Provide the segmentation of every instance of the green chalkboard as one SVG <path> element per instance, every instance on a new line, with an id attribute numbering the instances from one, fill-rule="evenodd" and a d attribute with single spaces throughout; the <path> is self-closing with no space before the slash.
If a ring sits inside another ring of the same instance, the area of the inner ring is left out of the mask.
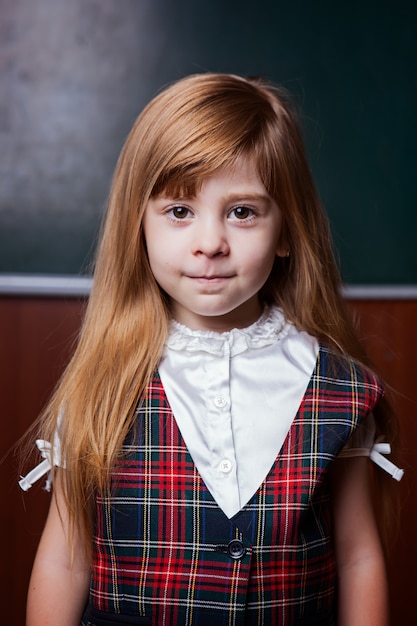
<path id="1" fill-rule="evenodd" d="M 235 0 L 140 0 L 36 0 L 21 0 L 2 4 L 0 50 L 2 69 L 0 77 L 0 273 L 67 274 L 88 274 L 115 161 L 132 122 L 145 103 L 165 84 L 191 72 L 222 71 L 265 76 L 286 86 L 302 109 L 302 122 L 312 170 L 329 216 L 344 279 L 351 284 L 417 284 L 417 173 L 416 169 L 417 53 L 417 4 L 413 1 L 290 2 Z"/>

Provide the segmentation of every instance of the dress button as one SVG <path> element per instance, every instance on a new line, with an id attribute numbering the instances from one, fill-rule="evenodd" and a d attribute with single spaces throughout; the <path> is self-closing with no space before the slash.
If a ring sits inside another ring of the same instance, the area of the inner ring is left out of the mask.
<path id="1" fill-rule="evenodd" d="M 214 403 L 217 408 L 223 408 L 225 407 L 227 403 L 226 399 L 222 396 L 218 396 L 214 399 Z"/>
<path id="2" fill-rule="evenodd" d="M 229 556 L 233 559 L 237 560 L 241 558 L 245 555 L 246 551 L 246 549 L 242 542 L 239 540 L 233 540 L 231 541 L 230 541 L 227 547 L 227 552 Z"/>
<path id="3" fill-rule="evenodd" d="M 225 474 L 230 473 L 233 467 L 233 462 L 228 459 L 223 459 L 219 464 L 219 470 L 223 473 Z"/>

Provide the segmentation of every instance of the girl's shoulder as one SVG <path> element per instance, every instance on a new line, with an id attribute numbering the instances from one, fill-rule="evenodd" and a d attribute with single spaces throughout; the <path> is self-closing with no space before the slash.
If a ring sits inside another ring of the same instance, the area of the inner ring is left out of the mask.
<path id="1" fill-rule="evenodd" d="M 338 382 L 350 385 L 352 389 L 366 387 L 372 395 L 379 397 L 384 394 L 384 384 L 380 377 L 368 366 L 345 352 L 341 352 L 327 344 L 320 342 L 318 351 L 317 368 L 319 375 Z"/>

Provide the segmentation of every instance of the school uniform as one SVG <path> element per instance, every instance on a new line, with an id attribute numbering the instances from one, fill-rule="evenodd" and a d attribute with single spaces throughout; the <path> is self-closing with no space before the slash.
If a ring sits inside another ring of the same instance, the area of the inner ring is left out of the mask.
<path id="1" fill-rule="evenodd" d="M 90 599 L 82 624 L 86 626 L 136 623 L 171 626 L 306 625 L 334 626 L 337 600 L 335 555 L 333 550 L 329 474 L 332 464 L 384 393 L 376 376 L 351 358 L 337 358 L 333 352 L 285 322 L 279 309 L 271 309 L 253 328 L 221 334 L 190 331 L 175 323 L 160 366 L 138 407 L 136 425 L 115 467 L 109 491 L 98 496 Z M 284 364 L 297 370 L 278 395 L 279 403 L 269 401 L 274 379 L 278 387 Z M 257 383 L 234 385 L 236 374 L 249 360 L 254 368 L 247 378 Z M 242 422 L 237 414 L 256 397 L 257 404 Z M 222 386 L 227 378 L 229 390 Z"/>

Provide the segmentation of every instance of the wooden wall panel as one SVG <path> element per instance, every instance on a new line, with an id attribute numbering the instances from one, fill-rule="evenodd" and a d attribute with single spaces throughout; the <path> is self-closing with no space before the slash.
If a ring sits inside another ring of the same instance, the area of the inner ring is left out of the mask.
<path id="1" fill-rule="evenodd" d="M 3 461 L 0 466 L 0 491 L 1 495 L 0 524 L 0 546 L 1 554 L 0 583 L 1 605 L 6 609 L 2 615 L 3 623 L 23 626 L 25 622 L 25 599 L 31 564 L 45 519 L 50 496 L 38 485 L 25 494 L 16 485 L 18 465 L 16 456 L 10 454 L 4 459 L 5 455 L 35 419 L 57 382 L 79 328 L 83 304 L 74 300 L 45 299 L 1 298 L 0 306 L 0 457 Z"/>
<path id="2" fill-rule="evenodd" d="M 348 303 L 360 325 L 360 331 L 370 356 L 387 383 L 392 387 L 394 404 L 400 420 L 400 448 L 397 460 L 399 465 L 405 469 L 405 476 L 398 486 L 400 494 L 400 508 L 398 515 L 400 520 L 399 535 L 391 550 L 388 570 L 391 595 L 392 626 L 412 626 L 415 622 L 415 565 L 417 561 L 417 541 L 416 536 L 417 514 L 417 455 L 416 451 L 417 433 L 417 301 L 362 301 Z"/>
<path id="3" fill-rule="evenodd" d="M 31 566 L 49 503 L 49 495 L 38 485 L 24 495 L 17 486 L 17 462 L 15 456 L 5 455 L 36 417 L 52 390 L 69 356 L 79 326 L 85 302 L 73 299 L 5 297 L 0 299 L 0 457 L 0 486 L 2 498 L 0 513 L 0 546 L 3 566 L 0 570 L 0 588 L 3 623 L 24 626 L 26 592 Z M 406 470 L 406 476 L 398 487 L 401 494 L 401 523 L 399 537 L 394 546 L 389 564 L 392 613 L 392 623 L 407 626 L 414 624 L 414 566 L 417 561 L 417 544 L 414 531 L 417 521 L 416 476 L 416 460 L 415 443 L 417 439 L 417 302 L 411 301 L 352 302 L 348 304 L 360 324 L 360 330 L 371 357 L 388 383 L 396 390 L 395 401 L 401 422 L 402 440 L 401 458 L 396 459 Z"/>

